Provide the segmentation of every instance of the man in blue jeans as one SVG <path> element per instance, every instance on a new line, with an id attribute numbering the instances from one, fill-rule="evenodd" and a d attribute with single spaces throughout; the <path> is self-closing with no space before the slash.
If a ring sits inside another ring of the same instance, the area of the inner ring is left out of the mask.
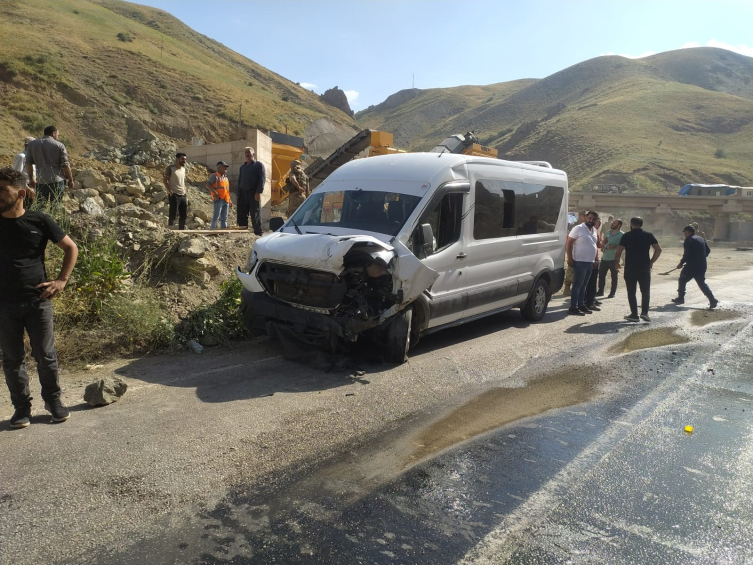
<path id="1" fill-rule="evenodd" d="M 567 238 L 566 247 L 566 256 L 568 266 L 572 267 L 574 272 L 573 281 L 571 289 L 571 305 L 568 311 L 572 314 L 581 316 L 592 313 L 591 309 L 586 306 L 585 299 L 587 283 L 593 269 L 597 251 L 598 232 L 595 226 L 598 216 L 597 212 L 589 211 L 586 215 L 586 221 L 572 228 Z"/>
<path id="2" fill-rule="evenodd" d="M 51 300 L 63 291 L 75 265 L 78 253 L 77 246 L 46 213 L 25 210 L 23 204 L 26 193 L 26 183 L 22 174 L 10 168 L 0 169 L 0 347 L 4 374 L 15 411 L 10 421 L 10 428 L 24 428 L 30 425 L 32 400 L 25 363 L 24 330 L 28 334 L 41 385 L 41 396 L 54 422 L 66 421 L 70 415 L 68 409 L 61 403 L 57 355 L 54 343 L 53 312 Z M 50 240 L 64 251 L 62 268 L 56 279 L 48 281 L 45 268 L 45 250 Z"/>

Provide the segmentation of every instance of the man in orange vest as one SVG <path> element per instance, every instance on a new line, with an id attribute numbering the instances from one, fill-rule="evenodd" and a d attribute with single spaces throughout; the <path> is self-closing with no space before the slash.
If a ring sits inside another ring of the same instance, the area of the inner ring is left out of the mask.
<path id="1" fill-rule="evenodd" d="M 216 166 L 218 171 L 211 174 L 206 184 L 206 186 L 212 197 L 214 206 L 213 215 L 211 223 L 211 229 L 216 229 L 219 218 L 221 228 L 227 228 L 227 224 L 228 208 L 233 206 L 230 199 L 229 184 L 229 180 L 226 174 L 228 166 L 224 161 L 219 161 Z"/>

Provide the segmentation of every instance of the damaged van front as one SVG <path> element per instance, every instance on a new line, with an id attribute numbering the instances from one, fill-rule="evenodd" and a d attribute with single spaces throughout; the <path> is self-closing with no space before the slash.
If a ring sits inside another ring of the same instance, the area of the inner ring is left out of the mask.
<path id="1" fill-rule="evenodd" d="M 324 183 L 312 194 L 280 230 L 257 240 L 254 244 L 248 274 L 238 269 L 238 275 L 243 284 L 242 307 L 247 326 L 274 336 L 288 334 L 311 345 L 334 349 L 341 340 L 355 342 L 362 333 L 375 328 L 383 330 L 382 343 L 393 342 L 394 351 L 385 351 L 385 357 L 396 362 L 404 361 L 409 345 L 410 335 L 391 336 L 387 325 L 432 284 L 438 275 L 435 271 L 423 265 L 398 237 L 405 224 L 418 208 L 430 185 L 426 182 L 409 181 L 375 182 L 371 179 L 339 180 L 336 176 Z"/>

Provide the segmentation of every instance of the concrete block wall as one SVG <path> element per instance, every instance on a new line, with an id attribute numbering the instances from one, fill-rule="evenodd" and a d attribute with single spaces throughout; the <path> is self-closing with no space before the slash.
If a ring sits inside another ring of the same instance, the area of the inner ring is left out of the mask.
<path id="1" fill-rule="evenodd" d="M 255 149 L 256 157 L 264 166 L 266 173 L 266 180 L 261 202 L 262 206 L 261 212 L 263 226 L 267 229 L 270 216 L 272 156 L 272 139 L 259 129 L 248 129 L 246 135 L 246 139 L 198 146 L 189 146 L 178 148 L 179 152 L 186 153 L 188 161 L 200 163 L 215 171 L 217 161 L 225 161 L 229 165 L 227 173 L 231 187 L 231 195 L 236 195 L 237 183 L 240 167 L 245 161 L 245 147 L 249 146 Z"/>

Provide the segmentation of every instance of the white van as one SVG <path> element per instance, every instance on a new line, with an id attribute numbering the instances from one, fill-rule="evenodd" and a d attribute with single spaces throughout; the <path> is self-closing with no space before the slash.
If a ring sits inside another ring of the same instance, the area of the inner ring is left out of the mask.
<path id="1" fill-rule="evenodd" d="M 381 346 L 387 362 L 405 362 L 408 350 L 422 335 L 519 306 L 527 319 L 538 322 L 544 315 L 551 295 L 561 288 L 564 277 L 564 257 L 567 232 L 567 175 L 543 162 L 527 163 L 445 153 L 406 153 L 359 159 L 345 164 L 328 177 L 279 230 L 254 242 L 248 273 L 237 272 L 243 284 L 242 309 L 247 327 L 272 333 L 286 332 L 310 343 L 326 347 L 335 346 L 340 339 L 354 341 L 369 332 Z"/>

